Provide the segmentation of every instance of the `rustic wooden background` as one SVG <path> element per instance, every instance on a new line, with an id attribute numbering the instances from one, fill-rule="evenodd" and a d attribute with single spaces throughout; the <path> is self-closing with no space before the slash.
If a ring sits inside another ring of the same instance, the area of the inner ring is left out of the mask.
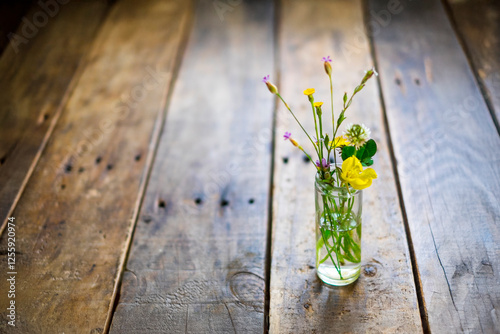
<path id="1" fill-rule="evenodd" d="M 314 1 L 172 0 L 46 0 L 36 1 L 6 1 L 0 5 L 0 221 L 0 333 L 500 333 L 500 42 L 500 3 L 492 0 L 318 0 Z M 365 192 L 362 276 L 354 285 L 336 289 L 322 284 L 315 275 L 314 244 L 313 172 L 299 151 L 281 139 L 284 131 L 291 131 L 300 140 L 300 131 L 284 108 L 260 81 L 268 73 L 301 119 L 311 127 L 310 111 L 301 90 L 315 86 L 317 97 L 329 98 L 328 80 L 322 69 L 321 56 L 332 56 L 337 100 L 356 85 L 366 69 L 375 66 L 380 74 L 358 96 L 348 114 L 349 121 L 366 123 L 380 147 L 374 166 L 380 178 Z M 7 325 L 7 217 L 16 217 L 16 327 Z"/>

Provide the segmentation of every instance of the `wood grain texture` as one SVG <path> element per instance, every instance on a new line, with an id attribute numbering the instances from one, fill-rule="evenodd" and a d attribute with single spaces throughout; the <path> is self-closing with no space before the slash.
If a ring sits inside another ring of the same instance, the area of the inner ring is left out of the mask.
<path id="1" fill-rule="evenodd" d="M 284 131 L 291 131 L 294 138 L 314 152 L 306 137 L 282 105 L 278 108 L 274 181 L 270 324 L 270 333 L 417 333 L 422 331 L 407 242 L 388 150 L 381 107 L 376 80 L 372 79 L 356 98 L 346 114 L 348 122 L 362 122 L 370 128 L 379 148 L 374 165 L 379 177 L 370 188 L 364 191 L 361 278 L 351 286 L 336 288 L 325 285 L 317 278 L 315 267 L 314 196 L 314 168 L 303 159 L 303 154 L 289 143 L 282 140 Z M 351 93 L 372 63 L 368 41 L 364 33 L 361 1 L 284 1 L 282 6 L 279 44 L 281 57 L 280 66 L 281 75 L 279 90 L 309 130 L 314 131 L 310 105 L 302 90 L 312 87 L 316 88 L 315 101 L 325 101 L 323 110 L 326 120 L 331 120 L 329 80 L 323 69 L 322 56 L 330 55 L 333 59 L 334 101 L 337 117 L 344 91 Z"/>
<path id="2" fill-rule="evenodd" d="M 158 136 L 170 80 L 190 9 L 189 2 L 153 0 L 141 1 L 123 0 L 116 3 L 95 40 L 88 62 L 14 213 L 17 225 L 17 286 L 16 301 L 18 316 L 15 332 L 3 320 L 0 324 L 0 332 L 19 333 L 102 333 L 106 329 L 116 290 L 119 270 L 122 266 L 136 217 L 153 148 Z M 1 318 L 6 319 L 6 299 L 0 299 Z M 2 253 L 6 250 L 6 237 L 5 232 L 1 241 Z M 1 268 L 6 268 L 7 256 L 1 256 L 0 262 Z M 0 291 L 7 291 L 6 279 L 0 281 Z"/>
<path id="3" fill-rule="evenodd" d="M 500 329 L 500 285 L 498 279 L 500 275 L 500 208 L 497 201 L 500 196 L 500 139 L 468 63 L 440 2 L 432 0 L 402 2 L 405 10 L 391 17 L 390 23 L 373 36 L 381 82 L 402 191 L 415 252 L 431 333 L 497 333 Z M 386 10 L 384 2 L 369 1 L 370 9 L 375 12 Z"/>
<path id="4" fill-rule="evenodd" d="M 192 31 L 170 104 L 164 132 L 162 137 L 141 211 L 123 281 L 120 298 L 111 327 L 111 333 L 262 333 L 264 328 L 264 297 L 265 257 L 269 201 L 273 107 L 273 98 L 261 82 L 262 75 L 273 70 L 273 1 L 243 1 L 222 16 L 217 15 L 212 0 L 199 1 Z"/>
<path id="5" fill-rule="evenodd" d="M 4 223 L 5 218 L 14 207 L 60 115 L 62 109 L 80 72 L 78 68 L 89 48 L 107 10 L 107 6 L 99 1 L 88 1 L 63 4 L 52 18 L 47 15 L 47 23 L 39 27 L 33 26 L 35 30 L 29 30 L 27 21 L 33 23 L 33 16 L 38 17 L 42 11 L 38 5 L 32 7 L 20 25 L 13 43 L 8 45 L 0 60 L 0 145 L 0 222 Z M 18 43 L 21 39 L 24 43 Z"/>
<path id="6" fill-rule="evenodd" d="M 491 0 L 475 0 L 457 1 L 449 0 L 448 2 L 452 12 L 456 28 L 465 43 L 465 47 L 470 56 L 481 85 L 482 85 L 486 96 L 494 110 L 496 116 L 497 122 L 500 118 L 500 8 L 500 2 Z"/>

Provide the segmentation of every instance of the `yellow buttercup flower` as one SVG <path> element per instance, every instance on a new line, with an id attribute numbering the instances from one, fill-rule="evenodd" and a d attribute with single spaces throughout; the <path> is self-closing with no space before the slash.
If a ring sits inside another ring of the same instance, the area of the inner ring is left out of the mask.
<path id="1" fill-rule="evenodd" d="M 341 178 L 343 182 L 348 183 L 355 189 L 360 190 L 364 189 L 368 187 L 372 184 L 373 179 L 377 178 L 377 174 L 375 172 L 372 168 L 368 168 L 364 170 L 359 159 L 354 156 L 351 156 L 342 163 L 342 169 Z"/>
<path id="2" fill-rule="evenodd" d="M 337 148 L 340 147 L 346 146 L 350 144 L 343 136 L 337 136 L 331 143 L 332 148 L 335 147 Z"/>
<path id="3" fill-rule="evenodd" d="M 308 95 L 309 96 L 315 93 L 315 89 L 313 88 L 309 88 L 303 91 L 304 95 Z"/>
<path id="4" fill-rule="evenodd" d="M 319 108 L 320 107 L 323 105 L 323 102 L 314 102 L 313 106 L 314 104 L 314 108 L 315 107 Z"/>

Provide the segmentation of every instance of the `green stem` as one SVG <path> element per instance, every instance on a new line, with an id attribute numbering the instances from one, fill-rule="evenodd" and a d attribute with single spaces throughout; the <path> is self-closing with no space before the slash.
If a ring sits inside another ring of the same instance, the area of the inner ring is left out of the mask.
<path id="1" fill-rule="evenodd" d="M 335 267 L 339 274 L 341 279 L 343 279 L 342 276 L 339 263 L 338 267 L 331 255 L 331 251 L 332 252 L 328 246 L 328 243 L 323 233 L 323 230 L 320 225 L 319 229 L 320 229 L 321 236 L 322 234 L 323 246 L 324 246 L 326 250 L 328 255 L 326 256 L 329 257 L 331 259 L 332 263 Z M 334 246 L 330 247 L 333 248 L 333 247 Z"/>
<path id="2" fill-rule="evenodd" d="M 336 232 L 336 228 L 334 227 L 333 220 L 331 213 L 329 209 L 328 202 L 326 198 L 326 195 L 322 195 L 324 209 L 328 217 L 327 220 L 329 221 L 330 225 L 330 230 L 332 238 L 332 242 L 335 248 L 335 253 L 338 265 L 336 264 L 331 256 L 330 257 L 337 270 L 338 274 L 339 272 L 340 279 L 343 279 L 340 267 L 341 263 L 342 262 L 343 262 L 341 254 L 340 255 L 338 244 L 340 241 L 339 237 Z M 328 249 L 325 241 L 325 246 L 326 247 L 328 252 Z M 342 259 L 339 259 L 339 255 L 340 257 Z"/>
<path id="3" fill-rule="evenodd" d="M 311 97 L 309 98 L 312 109 L 314 120 L 315 129 L 316 137 L 318 142 L 317 145 L 319 149 L 318 156 L 320 161 L 320 165 L 321 165 L 321 161 L 323 157 L 322 154 L 322 141 L 319 139 L 321 139 L 318 133 L 318 124 L 315 110 L 314 103 L 314 99 Z"/>
<path id="4" fill-rule="evenodd" d="M 279 93 L 276 93 L 276 94 L 281 100 L 284 104 L 285 106 L 292 115 L 296 121 L 308 138 L 313 145 L 313 146 L 318 154 L 319 155 L 316 144 L 313 141 L 298 119 L 297 118 L 291 109 Z"/>
<path id="5" fill-rule="evenodd" d="M 333 89 L 332 78 L 330 74 L 329 76 L 330 84 L 331 102 L 332 120 L 332 129 L 335 129 L 335 122 L 334 113 L 333 96 Z M 335 136 L 334 137 L 335 139 Z"/>
<path id="6" fill-rule="evenodd" d="M 334 113 L 333 96 L 333 87 L 332 78 L 330 74 L 329 76 L 330 85 L 331 101 L 331 105 L 332 121 L 332 125 L 333 136 L 332 140 L 334 144 L 334 145 L 331 146 L 333 147 L 334 165 L 335 169 L 337 169 L 336 144 L 335 146 L 336 131 L 333 131 L 334 130 L 336 129 Z M 335 177 L 337 187 L 339 184 L 339 176 L 337 171 Z M 328 155 L 330 160 L 330 152 Z"/>

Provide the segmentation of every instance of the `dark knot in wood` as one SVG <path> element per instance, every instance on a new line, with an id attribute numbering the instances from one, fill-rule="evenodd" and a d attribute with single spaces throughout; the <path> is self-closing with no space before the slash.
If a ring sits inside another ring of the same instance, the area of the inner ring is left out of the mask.
<path id="1" fill-rule="evenodd" d="M 249 272 L 238 272 L 233 275 L 230 279 L 229 283 L 231 292 L 242 304 L 253 307 L 257 311 L 263 312 L 264 308 L 264 297 L 265 282 L 263 278 L 256 274 Z"/>

